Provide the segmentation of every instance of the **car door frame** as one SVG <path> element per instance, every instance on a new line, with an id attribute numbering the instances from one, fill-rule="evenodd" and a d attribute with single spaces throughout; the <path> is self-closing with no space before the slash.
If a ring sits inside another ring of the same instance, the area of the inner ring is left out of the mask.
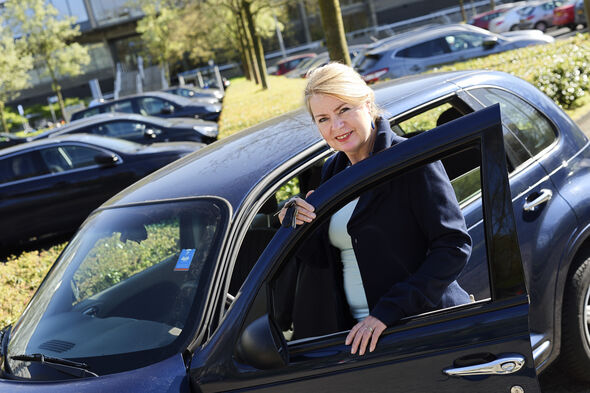
<path id="1" fill-rule="evenodd" d="M 459 312 L 444 310 L 434 313 L 434 320 L 461 320 L 475 340 L 466 346 L 477 350 L 481 338 L 478 333 L 483 327 L 477 324 L 502 316 L 513 322 L 495 333 L 502 336 L 504 344 L 517 340 L 525 358 L 525 364 L 517 376 L 527 392 L 539 392 L 529 339 L 528 318 L 528 298 L 513 213 L 506 167 L 503 137 L 499 106 L 493 106 L 468 115 L 404 142 L 348 169 L 345 176 L 338 175 L 329 180 L 309 197 L 309 202 L 327 215 L 352 196 L 403 170 L 408 170 L 441 157 L 473 147 L 480 149 L 482 156 L 482 196 L 484 203 L 485 229 L 492 302 L 479 302 L 462 307 Z M 192 387 L 200 391 L 213 391 L 260 387 L 272 387 L 275 382 L 286 382 L 280 376 L 280 371 L 265 373 L 261 379 L 256 377 L 258 369 L 242 364 L 236 357 L 236 350 L 250 306 L 282 260 L 292 253 L 296 244 L 313 226 L 303 226 L 295 228 L 281 228 L 260 257 L 217 329 L 202 346 L 189 346 L 188 350 L 192 355 L 189 372 Z M 485 376 L 477 386 L 480 391 L 495 391 L 505 380 Z M 419 317 L 409 322 L 389 328 L 384 335 L 407 331 L 413 327 L 423 326 L 425 322 Z M 348 368 L 362 368 L 366 358 L 357 358 L 342 363 L 341 372 Z M 300 370 L 294 378 L 313 377 L 322 370 Z M 278 353 L 288 347 L 276 342 Z M 457 378 L 464 383 L 464 377 L 446 377 Z"/>

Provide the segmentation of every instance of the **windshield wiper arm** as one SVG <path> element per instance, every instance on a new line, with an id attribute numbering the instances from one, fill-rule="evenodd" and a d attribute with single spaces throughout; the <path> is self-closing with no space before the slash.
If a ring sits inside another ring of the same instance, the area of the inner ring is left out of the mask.
<path id="1" fill-rule="evenodd" d="M 31 354 L 16 355 L 9 357 L 13 360 L 35 362 L 41 363 L 56 369 L 57 370 L 66 374 L 78 377 L 83 377 L 87 375 L 98 377 L 99 375 L 89 370 L 89 366 L 85 363 L 77 362 L 65 359 L 46 356 L 39 353 Z"/>

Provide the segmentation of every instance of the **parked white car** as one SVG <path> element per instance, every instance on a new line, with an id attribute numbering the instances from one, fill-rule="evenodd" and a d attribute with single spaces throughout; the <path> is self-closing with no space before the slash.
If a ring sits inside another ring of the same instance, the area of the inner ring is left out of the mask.
<path id="1" fill-rule="evenodd" d="M 500 15 L 500 16 L 490 21 L 488 29 L 492 32 L 499 33 L 505 33 L 503 32 L 518 30 L 520 22 L 521 16 L 519 11 L 526 7 L 526 4 L 521 4 Z"/>

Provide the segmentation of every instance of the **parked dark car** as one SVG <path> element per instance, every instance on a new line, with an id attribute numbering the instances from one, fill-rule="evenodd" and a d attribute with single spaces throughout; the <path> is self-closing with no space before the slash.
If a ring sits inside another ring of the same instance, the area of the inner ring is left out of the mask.
<path id="1" fill-rule="evenodd" d="M 357 67 L 359 72 L 368 83 L 422 72 L 439 65 L 457 62 L 477 57 L 481 57 L 496 53 L 527 46 L 554 42 L 553 37 L 534 31 L 524 31 L 512 32 L 508 35 L 499 35 L 474 26 L 462 24 L 452 24 L 428 27 L 410 34 L 401 34 L 398 39 L 391 39 L 384 45 L 378 47 L 366 53 L 364 59 Z"/>
<path id="2" fill-rule="evenodd" d="M 16 145 L 22 143 L 28 142 L 27 138 L 19 137 L 9 133 L 0 133 L 0 149 L 7 147 Z"/>
<path id="3" fill-rule="evenodd" d="M 89 135 L 68 135 L 60 137 L 44 139 L 3 149 L 0 154 L 0 215 L 2 222 L 0 229 L 0 249 L 5 250 L 31 241 L 35 241 L 56 235 L 73 233 L 90 213 L 113 195 L 150 173 L 205 145 L 192 142 L 142 145 L 118 139 Z"/>
<path id="4" fill-rule="evenodd" d="M 150 144 L 158 142 L 183 141 L 189 141 L 209 144 L 217 140 L 218 132 L 218 125 L 214 122 L 197 119 L 185 118 L 162 118 L 151 116 L 145 116 L 134 114 L 110 112 L 96 115 L 86 118 L 75 120 L 63 126 L 52 129 L 30 138 L 32 141 L 44 138 L 76 133 L 84 133 L 119 138 L 142 144 Z"/>
<path id="5" fill-rule="evenodd" d="M 210 101 L 203 102 L 203 99 L 195 98 L 188 98 L 173 94 L 162 92 L 149 92 L 141 94 L 129 96 L 115 100 L 97 104 L 97 105 L 79 111 L 72 114 L 71 120 L 76 120 L 102 113 L 114 112 L 133 113 L 140 114 L 145 116 L 170 117 L 182 117 L 199 118 L 205 120 L 217 121 L 220 115 L 221 109 L 221 104 Z"/>
<path id="6" fill-rule="evenodd" d="M 107 391 L 165 392 L 260 390 L 274 391 L 411 392 L 540 392 L 535 376 L 560 356 L 570 373 L 587 380 L 590 361 L 587 316 L 590 288 L 590 243 L 589 140 L 569 117 L 547 97 L 524 81 L 502 72 L 468 71 L 401 78 L 379 86 L 375 93 L 395 132 L 411 138 L 350 168 L 318 187 L 322 162 L 333 154 L 304 111 L 293 112 L 216 143 L 136 183 L 94 212 L 64 251 L 14 327 L 3 330 L 0 389 L 31 393 L 50 388 L 64 393 Z M 472 303 L 405 318 L 385 331 L 373 353 L 352 356 L 344 341 L 347 331 L 292 340 L 289 312 L 299 278 L 316 279 L 318 288 L 331 280 L 319 266 L 305 273 L 292 258 L 312 233 L 345 204 L 395 176 L 401 176 L 433 160 L 442 160 L 461 206 L 473 244 L 472 254 L 458 281 L 476 300 Z M 302 194 L 315 189 L 308 199 L 318 215 L 314 223 L 294 228 L 280 228 L 274 212 L 292 195 Z"/>
<path id="7" fill-rule="evenodd" d="M 162 91 L 173 94 L 178 95 L 189 98 L 195 97 L 200 98 L 213 98 L 220 102 L 224 98 L 224 94 L 220 89 L 211 88 L 203 89 L 190 86 L 173 86 L 168 88 L 162 90 Z"/>

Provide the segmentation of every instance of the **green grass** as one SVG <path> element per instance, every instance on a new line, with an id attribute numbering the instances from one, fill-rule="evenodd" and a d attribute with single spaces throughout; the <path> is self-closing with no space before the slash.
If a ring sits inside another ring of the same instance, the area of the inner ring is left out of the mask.
<path id="1" fill-rule="evenodd" d="M 219 133 L 221 139 L 233 134 L 238 131 L 279 115 L 298 108 L 303 104 L 303 92 L 306 80 L 301 78 L 288 78 L 280 76 L 269 76 L 269 90 L 264 90 L 252 82 L 248 81 L 244 78 L 237 78 L 232 80 L 223 103 L 223 109 L 219 123 Z"/>
<path id="2" fill-rule="evenodd" d="M 269 76 L 270 89 L 265 91 L 253 83 L 241 78 L 233 79 L 227 91 L 219 124 L 220 130 L 220 138 L 224 138 L 250 126 L 302 106 L 302 94 L 306 80 Z M 29 252 L 10 257 L 5 264 L 0 264 L 0 327 L 15 322 L 50 267 L 66 244 L 62 244 L 47 250 Z M 536 72 L 551 63 L 580 50 L 590 52 L 590 44 L 587 34 L 580 35 L 549 45 L 531 47 L 476 59 L 467 62 L 441 67 L 442 71 L 465 69 L 492 69 L 511 73 L 533 83 Z M 586 94 L 577 100 L 566 112 L 575 120 L 590 111 L 590 94 Z"/>

